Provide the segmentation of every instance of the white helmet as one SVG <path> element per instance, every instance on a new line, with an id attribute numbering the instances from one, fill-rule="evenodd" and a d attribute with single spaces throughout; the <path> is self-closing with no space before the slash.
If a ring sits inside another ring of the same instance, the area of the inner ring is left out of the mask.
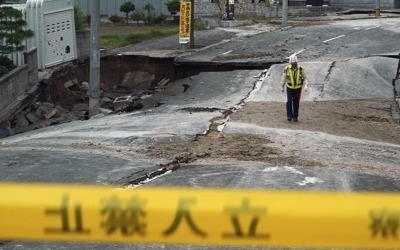
<path id="1" fill-rule="evenodd" d="M 298 59 L 296 55 L 297 54 L 292 54 L 289 58 L 289 63 L 298 63 Z"/>

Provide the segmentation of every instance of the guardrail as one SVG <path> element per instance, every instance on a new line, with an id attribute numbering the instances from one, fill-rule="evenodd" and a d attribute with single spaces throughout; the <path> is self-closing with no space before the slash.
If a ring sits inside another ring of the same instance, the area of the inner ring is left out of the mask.
<path id="1" fill-rule="evenodd" d="M 400 219 L 400 195 L 393 193 L 346 193 L 299 191 L 234 190 L 222 189 L 196 189 L 163 187 L 127 189 L 103 187 L 64 185 L 16 184 L 0 184 L 0 239 L 9 240 L 15 239 L 45 241 L 122 242 L 149 243 L 225 245 L 256 246 L 344 247 L 359 248 L 389 248 L 400 247 L 399 231 Z"/>

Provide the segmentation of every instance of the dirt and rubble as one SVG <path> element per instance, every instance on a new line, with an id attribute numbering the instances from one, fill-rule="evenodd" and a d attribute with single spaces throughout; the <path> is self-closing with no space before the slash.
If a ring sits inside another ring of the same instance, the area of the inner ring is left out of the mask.
<path id="1" fill-rule="evenodd" d="M 224 160 L 249 161 L 267 162 L 272 164 L 281 165 L 323 166 L 321 164 L 315 161 L 306 160 L 292 155 L 279 149 L 274 146 L 274 142 L 269 138 L 262 136 L 238 134 L 226 134 L 217 136 L 209 134 L 205 136 L 198 136 L 195 140 L 175 143 L 163 143 L 148 147 L 144 151 L 152 157 L 159 158 L 175 159 L 177 157 L 184 155 L 191 158 L 192 161 L 205 159 L 208 160 L 215 160 L 219 161 Z"/>
<path id="2" fill-rule="evenodd" d="M 240 111 L 231 115 L 231 120 L 236 121 L 247 122 L 265 127 L 314 131 L 324 132 L 330 134 L 387 143 L 400 144 L 400 124 L 392 119 L 392 109 L 398 110 L 397 104 L 393 100 L 383 99 L 370 99 L 366 100 L 344 100 L 330 101 L 308 102 L 301 102 L 299 123 L 287 122 L 286 115 L 285 103 L 271 102 L 260 102 L 262 103 L 251 102 L 247 103 Z"/>
<path id="3" fill-rule="evenodd" d="M 330 134 L 400 145 L 400 124 L 393 119 L 393 113 L 398 111 L 398 107 L 393 100 L 359 100 L 308 102 L 302 102 L 300 110 L 300 123 L 291 123 L 286 120 L 284 103 L 268 102 L 247 102 L 238 110 L 224 117 L 230 121 L 245 122 L 265 127 L 324 132 Z M 324 163 L 302 159 L 275 146 L 274 139 L 256 135 L 238 134 L 220 134 L 216 128 L 217 124 L 213 123 L 207 135 L 198 135 L 195 140 L 172 143 L 162 143 L 151 146 L 143 151 L 153 157 L 167 159 L 173 159 L 182 154 L 188 155 L 194 159 L 202 159 L 252 161 L 268 162 L 275 164 L 313 166 L 323 166 Z M 67 110 L 55 104 L 43 102 L 37 102 L 27 109 L 25 113 L 20 116 L 27 128 L 33 124 L 37 127 L 47 126 L 78 119 L 87 119 L 87 83 L 69 80 L 62 87 L 70 97 L 72 96 L 75 103 Z M 124 94 L 124 89 L 120 89 L 120 92 L 115 94 L 111 91 L 105 91 L 102 95 L 102 103 L 105 113 L 128 112 L 139 109 L 148 108 L 152 105 L 156 106 L 160 97 L 160 93 L 156 96 L 152 96 L 150 92 L 142 91 L 142 96 Z M 212 34 L 226 34 L 227 39 L 232 38 L 232 32 L 211 30 L 199 33 L 205 46 L 215 42 Z M 249 28 L 242 27 L 242 32 L 259 32 L 274 28 L 256 25 Z M 146 107 L 137 103 L 131 107 L 124 104 L 143 98 L 147 99 L 142 103 L 147 103 Z M 147 49 L 158 44 L 169 44 L 162 40 L 144 44 Z M 122 101 L 119 109 L 115 110 L 115 100 L 122 97 Z M 170 80 L 164 78 L 156 80 L 163 84 Z M 146 80 L 155 81 L 147 75 Z M 212 39 L 207 43 L 205 37 Z M 102 89 L 110 89 L 106 86 L 102 86 Z M 139 43 L 135 48 L 141 48 Z M 132 48 L 124 48 L 125 51 Z"/>
<path id="4" fill-rule="evenodd" d="M 228 121 L 249 123 L 265 127 L 299 130 L 317 131 L 329 134 L 400 145 L 400 136 L 399 109 L 398 105 L 394 99 L 375 99 L 373 100 L 355 100 L 335 101 L 305 102 L 301 103 L 299 122 L 293 123 L 286 120 L 286 111 L 284 103 L 270 102 L 246 102 L 241 108 L 225 117 Z M 274 144 L 274 138 L 245 134 L 232 134 L 220 133 L 217 129 L 218 124 L 213 123 L 206 135 L 199 135 L 192 141 L 161 143 L 148 148 L 144 151 L 152 157 L 168 159 L 173 159 L 182 154 L 198 160 L 227 160 L 268 162 L 273 164 L 282 165 L 324 166 L 327 162 L 312 161 L 293 156 L 292 152 L 287 152 Z M 235 31 L 237 36 L 246 35 L 268 30 L 273 30 L 278 27 L 278 22 L 273 25 L 256 24 L 249 27 L 237 27 Z M 292 23 L 290 25 L 310 25 L 318 22 L 301 21 Z M 219 29 L 219 36 L 224 33 Z"/>
<path id="5" fill-rule="evenodd" d="M 400 145 L 400 124 L 392 119 L 391 113 L 396 104 L 391 100 L 358 100 L 311 102 L 301 102 L 299 123 L 287 122 L 285 104 L 276 102 L 248 102 L 240 109 L 229 115 L 229 121 L 249 123 L 265 127 L 286 129 L 316 131 L 336 135 Z M 252 161 L 267 162 L 272 164 L 281 165 L 324 166 L 326 162 L 311 161 L 295 156 L 290 152 L 284 151 L 274 143 L 274 138 L 247 134 L 221 134 L 216 128 L 218 124 L 213 124 L 207 135 L 200 135 L 193 141 L 188 141 L 173 143 L 163 143 L 151 146 L 145 152 L 153 157 L 164 158 L 172 158 L 181 153 L 186 153 L 199 160 L 206 158 L 210 160 L 223 160 Z"/>

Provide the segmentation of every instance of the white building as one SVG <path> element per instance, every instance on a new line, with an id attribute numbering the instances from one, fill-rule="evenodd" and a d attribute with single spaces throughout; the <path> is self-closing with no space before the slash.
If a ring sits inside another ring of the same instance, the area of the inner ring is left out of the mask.
<path id="1" fill-rule="evenodd" d="M 73 0 L 29 0 L 24 4 L 9 5 L 21 11 L 27 23 L 27 28 L 34 32 L 34 37 L 26 40 L 25 45 L 27 51 L 34 47 L 37 47 L 38 63 L 38 68 L 42 69 L 65 62 L 72 60 L 77 58 L 74 13 L 74 4 Z M 22 53 L 17 52 L 10 55 L 16 65 L 24 65 Z"/>

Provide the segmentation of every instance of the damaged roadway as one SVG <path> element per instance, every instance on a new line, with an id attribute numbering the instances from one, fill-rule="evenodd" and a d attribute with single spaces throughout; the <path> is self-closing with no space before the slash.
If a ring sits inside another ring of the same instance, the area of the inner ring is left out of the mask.
<path id="1" fill-rule="evenodd" d="M 76 121 L 33 131 L 0 140 L 0 169 L 2 182 L 35 182 L 130 186 L 170 186 L 314 190 L 363 191 L 400 191 L 400 125 L 398 120 L 398 108 L 392 84 L 399 60 L 381 55 L 398 55 L 400 48 L 399 18 L 384 19 L 351 20 L 313 25 L 300 25 L 285 29 L 267 24 L 257 24 L 242 28 L 220 29 L 231 34 L 227 40 L 212 46 L 186 53 L 177 52 L 176 64 L 192 64 L 202 62 L 268 65 L 272 62 L 283 62 L 264 69 L 240 70 L 225 72 L 206 72 L 170 83 L 164 90 L 148 98 L 163 105 L 126 114 L 116 114 L 84 121 Z M 298 124 L 287 122 L 285 115 L 285 94 L 280 92 L 279 80 L 287 56 L 298 51 L 300 62 L 307 71 L 312 85 L 309 91 L 303 93 Z M 95 249 L 97 244 L 59 243 L 36 243 L 12 241 L 0 245 L 0 249 L 55 249 L 61 247 L 85 249 Z M 158 249 L 161 245 L 113 245 L 104 245 L 101 249 Z M 166 41 L 157 41 L 152 50 L 147 42 L 148 54 L 159 53 Z M 161 246 L 166 249 L 187 249 L 187 246 Z M 189 249 L 212 249 L 203 245 Z M 135 48 L 123 48 L 129 53 L 134 53 Z M 153 173 L 159 173 L 158 178 L 151 178 Z M 220 32 L 219 28 L 208 32 Z M 163 50 L 175 50 L 170 47 Z"/>

